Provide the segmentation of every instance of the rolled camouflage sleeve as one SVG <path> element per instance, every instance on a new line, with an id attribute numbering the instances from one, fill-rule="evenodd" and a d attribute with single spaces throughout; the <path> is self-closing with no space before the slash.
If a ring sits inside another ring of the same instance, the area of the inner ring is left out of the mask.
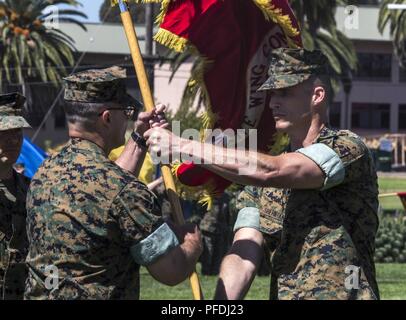
<path id="1" fill-rule="evenodd" d="M 325 180 L 322 189 L 323 190 L 329 189 L 347 181 L 352 177 L 357 176 L 356 167 L 356 163 L 369 151 L 365 145 L 359 138 L 350 136 L 338 136 L 333 142 L 327 141 L 324 143 L 317 143 L 305 148 L 299 149 L 297 152 L 306 156 L 315 162 L 322 170 L 325 175 Z"/>
<path id="2" fill-rule="evenodd" d="M 340 158 L 338 154 L 331 148 L 325 144 L 321 143 L 316 143 L 304 148 L 297 150 L 297 152 L 307 157 L 317 164 L 324 174 L 325 177 L 322 189 L 323 190 L 329 189 L 342 183 L 344 179 L 345 175 L 345 169 L 343 163 Z"/>
<path id="3" fill-rule="evenodd" d="M 124 245 L 128 246 L 133 257 L 136 262 L 141 265 L 148 265 L 152 263 L 175 247 L 179 245 L 178 239 L 170 227 L 162 220 L 160 207 L 154 194 L 143 184 L 139 182 L 135 182 L 127 185 L 116 198 L 113 203 L 112 210 L 115 214 L 122 234 Z"/>
<path id="4" fill-rule="evenodd" d="M 251 186 L 247 186 L 237 197 L 237 202 L 236 207 L 239 211 L 236 221 L 234 225 L 233 230 L 235 232 L 243 228 L 253 228 L 259 230 L 259 215 L 260 217 L 259 208 L 259 188 Z"/>

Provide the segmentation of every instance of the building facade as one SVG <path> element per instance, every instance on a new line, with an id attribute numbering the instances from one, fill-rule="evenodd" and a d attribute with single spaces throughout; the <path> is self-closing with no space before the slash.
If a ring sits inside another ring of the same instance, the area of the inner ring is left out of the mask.
<path id="1" fill-rule="evenodd" d="M 375 7 L 359 7 L 351 18 L 358 18 L 358 25 L 355 20 L 348 24 L 349 18 L 344 8 L 338 8 L 336 18 L 338 26 L 354 43 L 359 59 L 359 68 L 353 79 L 351 91 L 348 95 L 342 90 L 338 93 L 330 110 L 330 122 L 333 127 L 350 129 L 363 136 L 382 135 L 389 133 L 406 133 L 406 71 L 400 69 L 398 61 L 393 53 L 393 49 L 388 30 L 382 35 L 378 31 L 377 25 L 379 8 Z M 125 35 L 121 25 L 113 24 L 87 24 L 87 32 L 72 24 L 62 24 L 61 29 L 76 40 L 78 64 L 75 71 L 91 68 L 100 68 L 116 64 L 126 66 L 129 76 L 128 85 L 132 94 L 139 97 L 138 85 L 133 68 Z M 60 91 L 55 90 L 47 98 L 41 102 L 41 106 L 35 106 L 36 113 L 29 116 L 33 123 L 34 129 L 26 131 L 28 136 L 35 138 L 34 142 L 42 146 L 59 144 L 67 141 L 67 131 L 62 108 L 62 101 L 54 102 Z M 181 66 L 170 82 L 171 71 L 168 63 L 155 64 L 154 71 L 154 95 L 156 102 L 165 104 L 175 113 L 179 105 L 194 62 L 188 61 Z M 158 45 L 154 48 L 158 54 L 165 57 L 165 49 Z M 141 39 L 145 36 L 143 26 L 135 28 Z M 32 91 L 42 92 L 40 87 L 48 85 L 32 85 Z M 144 41 L 140 41 L 140 48 L 144 50 Z M 48 112 L 49 108 L 55 104 L 52 112 Z M 37 127 L 43 122 L 44 117 L 46 119 L 41 128 Z"/>

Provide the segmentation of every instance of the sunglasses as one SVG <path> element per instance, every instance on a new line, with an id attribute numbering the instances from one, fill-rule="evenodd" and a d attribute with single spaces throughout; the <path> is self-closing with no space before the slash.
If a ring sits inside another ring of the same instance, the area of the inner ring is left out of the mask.
<path id="1" fill-rule="evenodd" d="M 104 111 L 111 110 L 122 110 L 127 118 L 128 120 L 135 121 L 137 120 L 138 113 L 137 108 L 136 106 L 131 106 L 127 107 L 123 107 L 109 108 L 106 109 L 97 116 L 101 116 L 104 112 Z"/>

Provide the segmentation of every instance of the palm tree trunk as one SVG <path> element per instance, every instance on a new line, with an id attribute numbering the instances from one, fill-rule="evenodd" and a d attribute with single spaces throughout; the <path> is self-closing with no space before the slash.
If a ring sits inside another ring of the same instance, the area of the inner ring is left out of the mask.
<path id="1" fill-rule="evenodd" d="M 31 91 L 29 85 L 25 80 L 25 77 L 23 77 L 23 81 L 21 85 L 21 88 L 22 94 L 26 99 L 24 106 L 24 107 L 27 113 L 31 111 L 30 108 L 32 106 L 31 101 L 32 100 Z"/>

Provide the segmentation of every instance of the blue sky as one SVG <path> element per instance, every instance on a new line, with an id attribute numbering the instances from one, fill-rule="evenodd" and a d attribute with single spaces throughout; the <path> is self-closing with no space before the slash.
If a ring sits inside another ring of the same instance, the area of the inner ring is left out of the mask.
<path id="1" fill-rule="evenodd" d="M 88 22 L 99 22 L 99 13 L 100 7 L 103 2 L 103 0 L 80 0 L 80 1 L 83 5 L 83 7 L 77 8 L 82 11 L 86 14 L 88 15 Z"/>

